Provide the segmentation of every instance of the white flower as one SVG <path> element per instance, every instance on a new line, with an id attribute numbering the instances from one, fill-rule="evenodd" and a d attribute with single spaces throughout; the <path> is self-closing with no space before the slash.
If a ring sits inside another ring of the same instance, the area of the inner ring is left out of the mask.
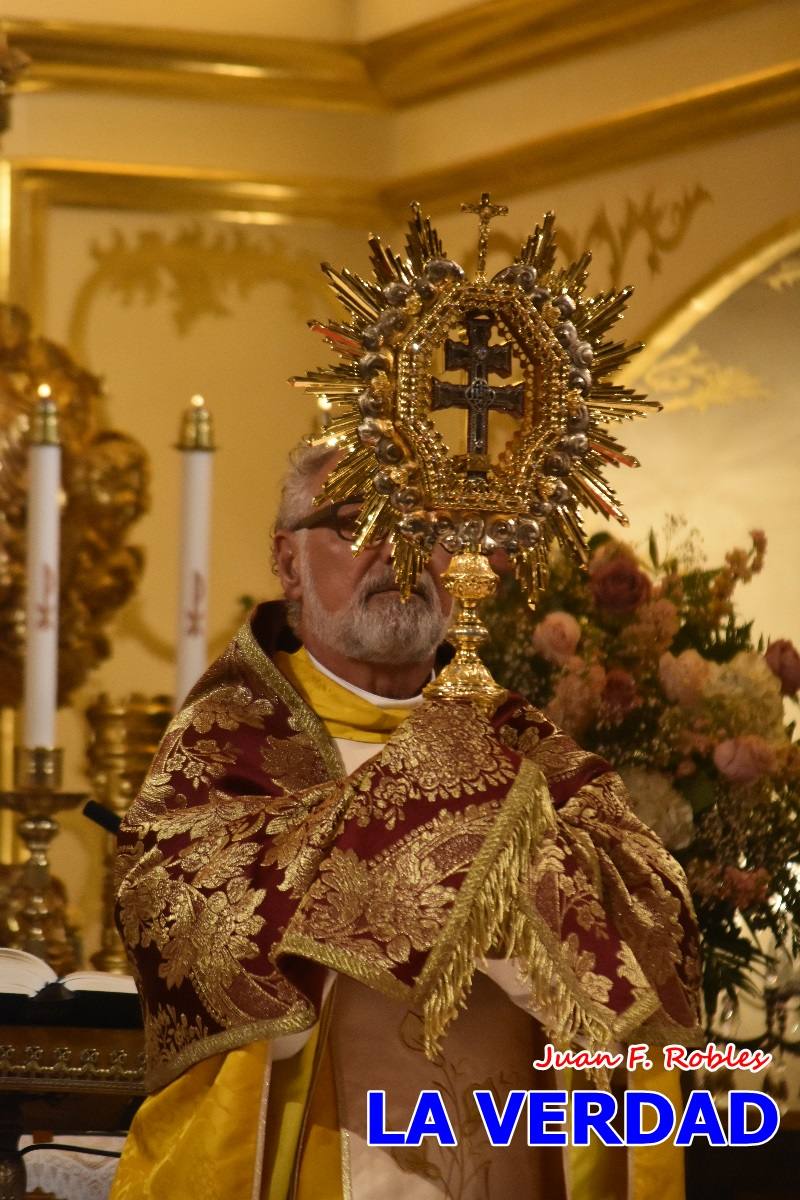
<path id="1" fill-rule="evenodd" d="M 709 682 L 705 690 L 706 699 L 721 701 L 728 710 L 733 723 L 731 732 L 759 734 L 767 738 L 783 736 L 783 704 L 779 680 L 773 673 L 763 656 L 753 651 L 741 651 L 729 662 L 722 665 L 717 673 Z"/>
<path id="2" fill-rule="evenodd" d="M 654 831 L 668 849 L 676 850 L 686 848 L 693 839 L 694 829 L 692 807 L 672 786 L 668 779 L 662 774 L 633 766 L 619 768 L 619 773 L 628 790 L 633 810 L 640 820 Z"/>

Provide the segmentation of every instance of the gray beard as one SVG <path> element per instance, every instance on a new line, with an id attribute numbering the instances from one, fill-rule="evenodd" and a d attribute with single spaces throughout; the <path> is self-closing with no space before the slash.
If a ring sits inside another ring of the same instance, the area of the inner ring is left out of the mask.
<path id="1" fill-rule="evenodd" d="M 424 571 L 419 578 L 416 591 L 405 604 L 397 591 L 388 591 L 397 585 L 390 564 L 379 563 L 362 578 L 347 607 L 337 613 L 328 612 L 321 603 L 308 566 L 306 547 L 303 543 L 300 548 L 300 560 L 303 576 L 302 625 L 318 640 L 345 657 L 359 661 L 396 665 L 421 662 L 431 657 L 444 639 L 449 620 L 442 612 L 440 599 L 429 571 Z"/>

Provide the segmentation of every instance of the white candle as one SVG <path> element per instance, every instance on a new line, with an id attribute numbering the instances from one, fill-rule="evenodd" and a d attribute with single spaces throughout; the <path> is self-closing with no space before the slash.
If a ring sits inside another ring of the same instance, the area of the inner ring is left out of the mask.
<path id="1" fill-rule="evenodd" d="M 27 639 L 24 674 L 23 742 L 26 748 L 54 747 L 57 700 L 57 660 L 59 613 L 59 571 L 61 447 L 59 443 L 57 412 L 48 384 L 39 388 L 39 399 L 31 425 L 27 511 L 27 577 L 26 622 Z"/>
<path id="2" fill-rule="evenodd" d="M 175 703 L 178 709 L 188 692 L 205 670 L 207 663 L 207 617 L 211 490 L 212 474 L 213 424 L 203 396 L 193 396 L 189 408 L 184 415 L 179 445 L 182 461 L 180 535 L 180 556 Z"/>

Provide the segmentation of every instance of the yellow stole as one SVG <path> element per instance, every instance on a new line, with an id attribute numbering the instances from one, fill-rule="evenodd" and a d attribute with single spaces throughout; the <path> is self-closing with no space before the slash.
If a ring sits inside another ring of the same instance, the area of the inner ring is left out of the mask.
<path id="1" fill-rule="evenodd" d="M 197 1200 L 198 1196 L 222 1200 L 343 1200 L 339 1128 L 332 1070 L 324 1017 L 302 1050 L 290 1058 L 269 1064 L 269 1043 L 262 1041 L 202 1061 L 143 1103 L 133 1121 L 109 1200 Z M 568 1200 L 684 1200 L 683 1155 L 671 1144 L 629 1149 L 625 1156 L 606 1152 L 595 1140 L 589 1147 L 571 1147 L 567 1154 Z M 330 736 L 383 744 L 409 714 L 409 707 L 376 707 L 315 669 L 304 648 L 293 654 L 277 652 L 274 663 L 322 720 Z M 655 1067 L 628 1084 L 664 1092 L 679 1111 L 680 1091 L 678 1074 Z M 264 1154 L 261 1178 L 255 1169 Z M 260 1098 L 269 1099 L 265 1113 Z"/>
<path id="2" fill-rule="evenodd" d="M 289 681 L 305 702 L 323 722 L 331 738 L 341 738 L 370 743 L 384 743 L 409 714 L 411 707 L 378 707 L 317 670 L 303 646 L 297 652 L 290 654 L 279 650 L 274 657 L 275 665 Z"/>

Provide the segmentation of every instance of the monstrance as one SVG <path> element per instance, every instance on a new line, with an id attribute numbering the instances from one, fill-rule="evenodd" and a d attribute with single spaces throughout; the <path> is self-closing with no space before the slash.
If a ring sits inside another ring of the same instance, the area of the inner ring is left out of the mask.
<path id="1" fill-rule="evenodd" d="M 323 264 L 333 291 L 349 313 L 346 321 L 311 322 L 340 360 L 292 381 L 320 398 L 331 415 L 324 437 L 343 452 L 316 502 L 358 499 L 362 503 L 353 552 L 388 537 L 401 596 L 408 599 L 437 542 L 453 556 L 443 579 L 459 604 L 448 636 L 457 649 L 454 659 L 427 689 L 425 694 L 470 701 L 492 709 L 503 695 L 476 652 L 486 633 L 476 607 L 496 589 L 496 576 L 487 559 L 498 550 L 506 551 L 530 605 L 546 585 L 549 553 L 553 540 L 585 564 L 588 557 L 580 507 L 628 524 L 604 469 L 639 464 L 604 427 L 661 407 L 611 378 L 641 346 L 610 340 L 608 333 L 623 313 L 632 288 L 587 294 L 588 252 L 566 267 L 556 268 L 555 214 L 549 212 L 523 244 L 515 260 L 487 279 L 486 268 L 490 221 L 509 210 L 483 194 L 478 203 L 460 206 L 479 218 L 477 266 L 473 279 L 446 254 L 437 231 L 413 203 L 404 259 L 372 235 L 369 240 L 373 279 Z"/>

